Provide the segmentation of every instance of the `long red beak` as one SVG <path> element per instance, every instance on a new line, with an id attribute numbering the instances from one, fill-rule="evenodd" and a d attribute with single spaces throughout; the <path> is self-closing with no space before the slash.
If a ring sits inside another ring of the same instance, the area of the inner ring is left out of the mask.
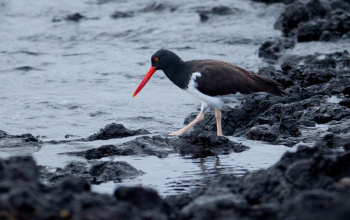
<path id="1" fill-rule="evenodd" d="M 144 77 L 143 79 L 135 91 L 133 95 L 133 97 L 135 97 L 143 87 L 144 87 L 151 77 L 156 71 L 156 67 L 151 66 L 151 67 L 147 73 Z"/>

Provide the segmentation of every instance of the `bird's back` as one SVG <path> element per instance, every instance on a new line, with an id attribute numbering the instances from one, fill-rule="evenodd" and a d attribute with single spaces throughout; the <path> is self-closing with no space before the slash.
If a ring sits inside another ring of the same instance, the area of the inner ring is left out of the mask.
<path id="1" fill-rule="evenodd" d="M 195 60 L 186 62 L 186 65 L 190 66 L 189 71 L 192 73 L 196 72 L 200 74 L 200 77 L 196 77 L 196 81 L 197 85 L 199 91 L 207 95 L 212 96 L 222 96 L 234 94 L 238 93 L 245 94 L 249 94 L 259 92 L 264 92 L 269 93 L 274 95 L 283 96 L 285 93 L 281 90 L 283 89 L 282 85 L 275 81 L 266 77 L 253 74 L 250 73 L 244 69 L 234 65 L 225 62 L 212 60 Z"/>

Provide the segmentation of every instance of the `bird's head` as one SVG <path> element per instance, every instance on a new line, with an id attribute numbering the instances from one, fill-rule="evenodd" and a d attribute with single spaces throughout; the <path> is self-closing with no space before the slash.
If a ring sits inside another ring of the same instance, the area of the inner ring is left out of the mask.
<path id="1" fill-rule="evenodd" d="M 133 95 L 134 98 L 145 85 L 149 80 L 154 73 L 158 70 L 162 70 L 164 71 L 168 68 L 170 67 L 177 62 L 181 61 L 181 59 L 174 53 L 168 50 L 164 49 L 161 49 L 152 55 L 151 60 L 151 66 L 149 70 L 135 91 Z"/>

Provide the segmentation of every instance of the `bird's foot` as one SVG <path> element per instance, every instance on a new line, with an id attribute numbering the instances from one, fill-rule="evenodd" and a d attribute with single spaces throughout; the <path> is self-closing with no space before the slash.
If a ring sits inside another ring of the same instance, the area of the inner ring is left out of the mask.
<path id="1" fill-rule="evenodd" d="M 183 129 L 181 129 L 179 130 L 174 132 L 168 135 L 174 136 L 177 135 L 181 135 L 185 133 L 184 131 L 183 133 Z"/>

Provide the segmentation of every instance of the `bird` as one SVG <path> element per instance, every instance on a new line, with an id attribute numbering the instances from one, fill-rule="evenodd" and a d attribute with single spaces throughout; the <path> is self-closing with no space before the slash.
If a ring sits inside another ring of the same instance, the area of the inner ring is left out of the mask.
<path id="1" fill-rule="evenodd" d="M 132 96 L 135 97 L 146 84 L 154 73 L 158 70 L 162 70 L 164 73 L 175 85 L 189 93 L 201 101 L 201 108 L 196 118 L 190 123 L 183 128 L 168 135 L 183 135 L 196 124 L 204 119 L 204 114 L 209 107 L 215 108 L 215 115 L 217 127 L 217 136 L 222 136 L 221 114 L 221 110 L 225 103 L 232 101 L 236 102 L 244 96 L 254 93 L 267 93 L 279 96 L 283 96 L 285 93 L 281 84 L 272 79 L 259 75 L 253 74 L 242 68 L 226 62 L 208 59 L 203 59 L 184 61 L 176 54 L 169 50 L 162 48 L 153 54 L 151 58 L 151 66 Z"/>

